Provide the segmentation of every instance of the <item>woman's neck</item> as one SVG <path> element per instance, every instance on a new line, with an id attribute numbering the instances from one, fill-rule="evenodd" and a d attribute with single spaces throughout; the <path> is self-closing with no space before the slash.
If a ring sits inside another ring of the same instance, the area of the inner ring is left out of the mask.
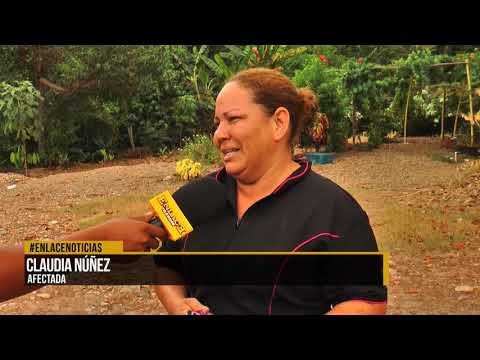
<path id="1" fill-rule="evenodd" d="M 279 159 L 270 165 L 255 181 L 247 183 L 237 180 L 237 196 L 256 201 L 270 194 L 290 175 L 301 166 L 290 157 L 288 158 Z"/>

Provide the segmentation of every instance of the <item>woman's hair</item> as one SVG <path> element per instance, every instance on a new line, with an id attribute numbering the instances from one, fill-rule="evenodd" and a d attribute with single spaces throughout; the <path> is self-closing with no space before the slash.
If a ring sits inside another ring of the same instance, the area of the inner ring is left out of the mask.
<path id="1" fill-rule="evenodd" d="M 289 111 L 290 117 L 290 144 L 293 145 L 297 142 L 302 131 L 313 119 L 316 113 L 319 109 L 318 101 L 314 93 L 309 88 L 302 88 L 298 89 L 288 77 L 279 71 L 266 68 L 254 68 L 241 71 L 229 79 L 228 82 L 236 82 L 253 93 L 255 103 L 263 106 L 268 114 L 271 115 L 280 107 L 284 107 Z"/>

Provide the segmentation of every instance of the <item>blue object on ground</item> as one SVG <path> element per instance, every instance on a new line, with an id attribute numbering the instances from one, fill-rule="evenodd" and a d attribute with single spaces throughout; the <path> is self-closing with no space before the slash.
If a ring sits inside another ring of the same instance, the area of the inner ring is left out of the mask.
<path id="1" fill-rule="evenodd" d="M 312 162 L 312 164 L 324 164 L 331 163 L 333 160 L 333 153 L 322 153 L 314 152 L 312 153 L 306 153 L 305 156 L 308 160 Z"/>

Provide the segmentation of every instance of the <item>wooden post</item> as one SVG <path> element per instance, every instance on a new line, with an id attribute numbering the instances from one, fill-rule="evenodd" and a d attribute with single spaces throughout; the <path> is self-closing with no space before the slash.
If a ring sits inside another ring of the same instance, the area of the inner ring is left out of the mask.
<path id="1" fill-rule="evenodd" d="M 407 131 L 407 127 L 408 113 L 410 98 L 413 81 L 413 77 L 410 81 L 409 88 L 407 96 L 407 100 L 405 109 L 404 122 L 404 144 L 408 143 L 407 142 L 406 139 Z"/>
<path id="2" fill-rule="evenodd" d="M 471 138 L 470 145 L 473 146 L 474 140 L 474 127 L 473 129 L 474 123 L 473 102 L 472 95 L 471 74 L 470 64 L 470 60 L 471 59 L 467 58 L 466 63 L 467 84 L 467 87 L 469 98 L 470 115 L 472 120 L 470 124 L 470 132 Z"/>
<path id="3" fill-rule="evenodd" d="M 445 110 L 446 94 L 446 90 L 447 89 L 443 88 L 443 101 L 442 106 L 441 123 L 441 135 L 440 135 L 442 142 L 444 139 L 444 126 Z"/>
<path id="4" fill-rule="evenodd" d="M 456 113 L 453 132 L 453 136 L 455 139 L 456 135 L 457 125 L 459 113 L 460 107 L 462 102 L 462 98 L 460 95 L 457 108 Z"/>

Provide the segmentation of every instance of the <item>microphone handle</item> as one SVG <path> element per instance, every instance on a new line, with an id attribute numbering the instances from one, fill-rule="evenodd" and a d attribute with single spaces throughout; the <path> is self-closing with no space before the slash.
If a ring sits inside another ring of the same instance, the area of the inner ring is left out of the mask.
<path id="1" fill-rule="evenodd" d="M 164 228 L 163 224 L 162 223 L 158 217 L 156 216 L 152 218 L 148 223 L 159 227 Z"/>

